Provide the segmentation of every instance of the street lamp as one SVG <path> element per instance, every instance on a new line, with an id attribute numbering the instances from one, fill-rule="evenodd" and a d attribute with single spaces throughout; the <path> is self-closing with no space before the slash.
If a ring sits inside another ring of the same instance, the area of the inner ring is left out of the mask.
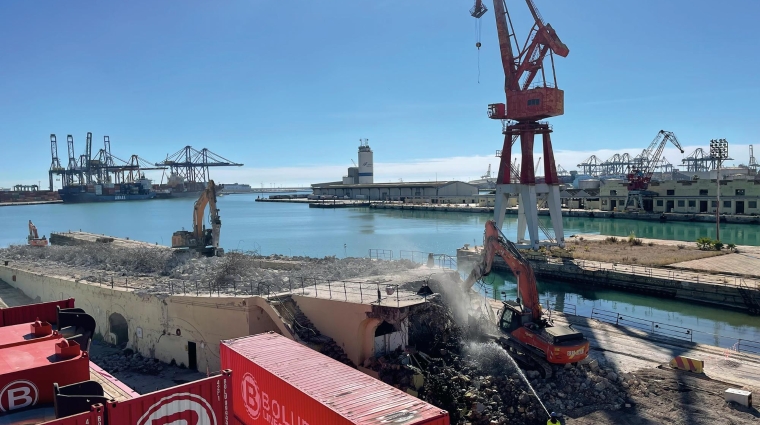
<path id="1" fill-rule="evenodd" d="M 720 220 L 720 168 L 722 161 L 728 157 L 728 142 L 724 139 L 712 139 L 710 142 L 710 155 L 716 163 L 717 175 L 716 181 L 717 183 L 717 190 L 716 227 L 716 240 L 720 240 L 719 228 Z"/>

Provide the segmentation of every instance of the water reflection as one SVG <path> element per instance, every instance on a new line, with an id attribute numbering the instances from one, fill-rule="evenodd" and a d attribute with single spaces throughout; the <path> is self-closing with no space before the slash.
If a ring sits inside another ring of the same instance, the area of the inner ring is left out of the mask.
<path id="1" fill-rule="evenodd" d="M 728 348 L 735 342 L 732 338 L 737 338 L 760 341 L 760 319 L 744 313 L 684 302 L 676 300 L 588 287 L 583 285 L 544 280 L 539 280 L 539 298 L 544 306 L 548 300 L 557 310 L 572 311 L 574 305 L 578 315 L 589 317 L 594 308 L 618 313 L 643 319 L 701 331 L 694 334 L 695 341 L 721 346 Z M 488 289 L 485 293 L 490 297 L 498 299 L 505 295 L 508 300 L 517 297 L 516 284 L 513 276 L 507 273 L 497 272 L 485 278 Z"/>

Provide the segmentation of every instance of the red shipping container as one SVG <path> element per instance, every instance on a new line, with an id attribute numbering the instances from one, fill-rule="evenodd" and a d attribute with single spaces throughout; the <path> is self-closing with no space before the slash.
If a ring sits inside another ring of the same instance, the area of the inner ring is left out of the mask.
<path id="1" fill-rule="evenodd" d="M 127 401 L 109 403 L 106 407 L 106 415 L 109 425 L 145 425 L 183 423 L 187 425 L 225 425 L 229 423 L 232 399 L 230 393 L 230 371 L 224 371 L 221 376 L 212 377 L 141 396 Z"/>
<path id="2" fill-rule="evenodd" d="M 220 342 L 222 368 L 232 369 L 233 409 L 238 419 L 248 425 L 280 424 L 297 425 L 362 425 L 390 423 L 409 425 L 449 425 L 449 416 L 447 412 L 319 353 L 303 345 L 272 332 Z"/>
<path id="3" fill-rule="evenodd" d="M 104 407 L 100 404 L 92 405 L 91 411 L 49 421 L 41 423 L 40 425 L 104 425 Z"/>
<path id="4" fill-rule="evenodd" d="M 38 318 L 42 321 L 46 321 L 50 323 L 55 324 L 57 320 L 57 306 L 64 308 L 74 308 L 74 298 L 64 300 L 34 304 L 0 309 L 0 315 L 2 315 L 2 320 L 0 320 L 0 326 L 4 326 L 15 325 L 34 322 Z"/>
<path id="5" fill-rule="evenodd" d="M 57 383 L 62 386 L 88 380 L 90 376 L 89 359 L 87 353 L 79 350 L 79 345 L 73 341 L 69 347 L 61 348 L 61 338 L 10 347 L 0 350 L 0 415 L 16 410 L 53 402 L 53 384 Z M 68 353 L 73 350 L 73 354 Z"/>
<path id="6" fill-rule="evenodd" d="M 58 334 L 52 330 L 52 325 L 46 321 L 38 323 L 30 323 L 0 327 L 0 349 L 12 346 L 37 342 L 48 339 L 55 339 L 59 338 Z"/>

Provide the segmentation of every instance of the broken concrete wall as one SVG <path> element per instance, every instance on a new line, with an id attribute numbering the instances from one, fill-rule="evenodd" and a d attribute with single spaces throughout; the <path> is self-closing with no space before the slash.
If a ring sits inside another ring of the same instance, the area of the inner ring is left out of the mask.
<path id="1" fill-rule="evenodd" d="M 123 344 L 147 357 L 189 366 L 191 343 L 195 343 L 195 347 L 198 371 L 216 371 L 220 369 L 219 340 L 241 337 L 254 333 L 273 331 L 289 336 L 288 332 L 266 300 L 257 298 L 171 296 L 140 294 L 130 291 L 78 282 L 67 278 L 47 276 L 0 265 L 0 279 L 19 289 L 28 296 L 40 302 L 52 301 L 70 297 L 75 298 L 77 307 L 83 308 L 97 320 L 96 335 L 111 343 Z"/>
<path id="2" fill-rule="evenodd" d="M 380 324 L 381 320 L 368 318 L 368 313 L 372 312 L 372 306 L 366 304 L 343 302 L 293 294 L 293 298 L 303 312 L 323 334 L 328 336 L 341 346 L 350 360 L 355 364 L 361 364 L 367 358 L 371 356 L 374 348 L 374 330 Z"/>

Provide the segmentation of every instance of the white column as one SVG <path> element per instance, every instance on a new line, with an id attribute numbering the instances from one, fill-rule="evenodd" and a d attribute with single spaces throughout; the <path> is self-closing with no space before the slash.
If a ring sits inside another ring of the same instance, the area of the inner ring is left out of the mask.
<path id="1" fill-rule="evenodd" d="M 564 235 L 561 206 L 561 201 L 559 191 L 559 186 L 555 185 L 549 185 L 549 193 L 547 194 L 547 198 L 549 210 L 553 228 L 557 242 L 560 247 L 564 247 L 565 244 L 564 239 Z"/>

